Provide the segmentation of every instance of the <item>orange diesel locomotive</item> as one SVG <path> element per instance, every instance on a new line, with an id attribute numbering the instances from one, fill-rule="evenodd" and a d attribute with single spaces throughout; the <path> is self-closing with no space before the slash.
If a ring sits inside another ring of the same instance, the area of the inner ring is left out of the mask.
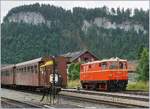
<path id="1" fill-rule="evenodd" d="M 84 64 L 81 64 L 80 73 L 80 81 L 83 89 L 87 89 L 102 90 L 112 91 L 115 90 L 125 90 L 128 82 L 128 75 L 127 64 L 127 60 L 125 60 L 117 58 L 110 58 L 112 59 L 108 59 L 99 61 L 95 61 Z"/>

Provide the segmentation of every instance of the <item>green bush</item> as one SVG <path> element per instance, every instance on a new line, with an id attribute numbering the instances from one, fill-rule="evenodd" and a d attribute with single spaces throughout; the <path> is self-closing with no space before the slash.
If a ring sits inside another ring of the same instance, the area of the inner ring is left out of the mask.
<path id="1" fill-rule="evenodd" d="M 69 67 L 68 71 L 69 71 L 68 77 L 69 75 L 69 80 L 74 80 L 79 79 L 80 73 L 80 63 L 72 63 Z"/>
<path id="2" fill-rule="evenodd" d="M 143 48 L 143 50 L 140 56 L 139 63 L 138 67 L 137 68 L 138 77 L 137 80 L 146 81 L 150 80 L 149 79 L 149 58 L 148 49 L 147 48 Z"/>

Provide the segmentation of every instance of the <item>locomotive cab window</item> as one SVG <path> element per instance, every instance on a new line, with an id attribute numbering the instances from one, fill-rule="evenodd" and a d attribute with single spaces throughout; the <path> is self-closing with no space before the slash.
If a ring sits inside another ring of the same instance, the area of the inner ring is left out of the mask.
<path id="1" fill-rule="evenodd" d="M 118 64 L 115 60 L 114 62 L 110 62 L 110 64 L 109 68 L 112 69 L 117 69 L 118 68 Z"/>
<path id="2" fill-rule="evenodd" d="M 30 70 L 30 66 L 28 66 L 27 69 L 28 73 Z"/>
<path id="3" fill-rule="evenodd" d="M 125 62 L 119 62 L 119 69 L 127 69 L 127 66 Z"/>
<path id="4" fill-rule="evenodd" d="M 119 62 L 119 69 L 123 69 L 124 65 L 123 62 Z"/>
<path id="5" fill-rule="evenodd" d="M 103 70 L 106 69 L 107 69 L 107 62 L 103 62 L 102 64 L 101 62 L 101 66 Z"/>

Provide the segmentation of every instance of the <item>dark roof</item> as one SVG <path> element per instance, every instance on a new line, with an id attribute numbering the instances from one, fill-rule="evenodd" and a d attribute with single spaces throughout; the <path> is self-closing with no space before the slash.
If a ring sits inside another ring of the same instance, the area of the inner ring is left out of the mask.
<path id="1" fill-rule="evenodd" d="M 70 52 L 69 52 L 65 54 L 61 55 L 62 56 L 70 58 L 70 61 L 73 61 L 79 57 L 86 52 L 88 52 L 94 56 L 94 57 L 98 59 L 97 57 L 87 50 L 80 50 L 82 51 Z"/>

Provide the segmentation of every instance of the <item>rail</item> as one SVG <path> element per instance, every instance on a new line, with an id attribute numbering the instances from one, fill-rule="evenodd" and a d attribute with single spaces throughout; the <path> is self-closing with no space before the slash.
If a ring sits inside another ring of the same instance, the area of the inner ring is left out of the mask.
<path id="1" fill-rule="evenodd" d="M 130 94 L 117 93 L 109 92 L 102 92 L 90 91 L 84 90 L 68 89 L 62 89 L 62 92 L 61 90 L 60 95 L 64 96 L 78 98 L 79 100 L 79 98 L 86 101 L 95 102 L 99 103 L 102 102 L 104 103 L 105 101 L 107 104 L 120 105 L 118 106 L 129 107 L 149 107 L 149 96 L 134 95 Z"/>
<path id="2" fill-rule="evenodd" d="M 10 99 L 10 98 L 1 97 L 1 105 L 3 107 L 3 105 L 5 105 L 4 107 L 6 106 L 6 107 L 14 107 L 14 108 L 42 108 L 43 106 L 37 105 L 37 104 L 33 104 L 34 103 L 24 102 L 24 101 L 18 101 L 18 100 Z M 6 105 L 7 105 L 7 106 Z"/>

